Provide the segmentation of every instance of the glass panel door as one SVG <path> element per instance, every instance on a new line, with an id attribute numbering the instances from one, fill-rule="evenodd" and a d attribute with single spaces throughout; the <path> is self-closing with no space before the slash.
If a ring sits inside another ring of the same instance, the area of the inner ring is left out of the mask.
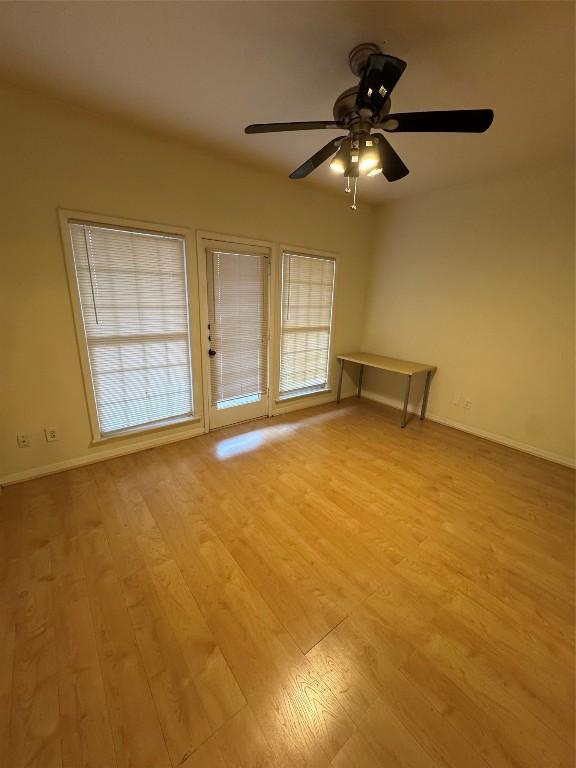
<path id="1" fill-rule="evenodd" d="M 226 249 L 207 249 L 207 275 L 209 319 L 210 427 L 215 428 L 268 415 L 268 385 L 269 303 L 268 298 L 269 254 L 256 247 L 252 253 L 249 246 L 234 247 L 229 243 Z"/>

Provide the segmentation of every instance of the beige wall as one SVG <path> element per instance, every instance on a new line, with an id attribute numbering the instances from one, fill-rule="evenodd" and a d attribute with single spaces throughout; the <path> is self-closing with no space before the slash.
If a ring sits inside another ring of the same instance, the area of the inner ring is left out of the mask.
<path id="1" fill-rule="evenodd" d="M 549 457 L 569 461 L 574 458 L 574 167 L 569 156 L 549 167 L 535 168 L 390 204 L 380 211 L 363 342 L 363 349 L 435 364 L 439 367 L 432 386 L 428 412 L 432 417 L 516 444 Z M 365 389 L 374 396 L 392 400 L 400 399 L 402 382 L 385 374 L 368 374 Z M 472 401 L 471 410 L 464 409 L 464 400 Z"/>
<path id="2" fill-rule="evenodd" d="M 373 210 L 365 203 L 355 215 L 348 210 L 345 198 L 228 161 L 180 142 L 156 136 L 10 87 L 1 87 L 2 202 L 0 213 L 0 480 L 36 468 L 93 456 L 111 446 L 88 447 L 91 438 L 67 285 L 56 208 L 67 208 L 267 240 L 339 253 L 338 299 L 334 350 L 358 347 L 361 336 L 363 302 L 373 223 Z M 46 444 L 42 432 L 44 425 L 57 427 L 60 441 Z M 19 449 L 16 444 L 16 433 L 30 433 L 33 447 Z"/>
<path id="3" fill-rule="evenodd" d="M 80 111 L 31 93 L 1 86 L 0 97 L 5 118 L 0 124 L 3 151 L 0 258 L 0 479 L 20 477 L 29 470 L 86 459 L 110 450 L 108 446 L 89 447 L 91 438 L 67 286 L 56 209 L 62 207 L 293 244 L 340 253 L 334 351 L 364 349 L 438 364 L 429 406 L 430 416 L 568 462 L 574 455 L 574 317 L 573 166 L 567 161 L 385 205 L 377 213 L 365 203 L 354 216 L 342 196 L 303 186 L 181 143 Z M 372 396 L 393 402 L 401 396 L 401 382 L 384 374 L 367 373 L 364 386 Z M 41 432 L 44 425 L 58 428 L 59 442 L 47 444 Z M 31 434 L 32 448 L 18 449 L 15 440 L 18 432 Z M 132 438 L 123 445 L 134 445 L 144 438 Z M 473 402 L 470 411 L 463 407 L 464 399 Z"/>

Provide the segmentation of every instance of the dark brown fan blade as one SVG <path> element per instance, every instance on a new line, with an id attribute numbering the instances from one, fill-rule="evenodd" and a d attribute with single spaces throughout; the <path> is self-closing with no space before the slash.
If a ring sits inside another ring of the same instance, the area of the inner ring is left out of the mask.
<path id="1" fill-rule="evenodd" d="M 406 63 L 400 59 L 386 54 L 371 54 L 360 82 L 356 103 L 356 109 L 369 108 L 374 114 L 378 114 L 399 80 L 406 67 Z"/>
<path id="2" fill-rule="evenodd" d="M 326 160 L 337 151 L 341 141 L 346 137 L 340 136 L 330 141 L 316 153 L 290 174 L 290 179 L 300 179 L 305 177 L 322 164 Z"/>
<path id="3" fill-rule="evenodd" d="M 380 158 L 382 166 L 382 172 L 386 179 L 391 182 L 401 179 L 409 174 L 409 170 L 405 165 L 399 156 L 385 137 L 381 135 L 377 135 Z"/>
<path id="4" fill-rule="evenodd" d="M 480 133 L 486 131 L 492 123 L 494 115 L 493 111 L 489 109 L 479 109 L 477 110 L 456 110 L 421 112 L 389 114 L 377 127 L 390 132 L 465 132 Z"/>
<path id="5" fill-rule="evenodd" d="M 271 123 L 263 124 L 251 124 L 245 128 L 245 133 L 249 134 L 292 131 L 326 129 L 338 128 L 343 127 L 343 124 L 335 121 L 305 121 L 303 122 Z"/>

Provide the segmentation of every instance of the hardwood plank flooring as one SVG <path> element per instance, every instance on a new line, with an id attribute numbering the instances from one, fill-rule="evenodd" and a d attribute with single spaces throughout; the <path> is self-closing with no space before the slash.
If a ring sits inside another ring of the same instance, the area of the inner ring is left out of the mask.
<path id="1" fill-rule="evenodd" d="M 574 762 L 574 471 L 430 422 L 413 421 L 400 431 L 395 410 L 356 399 L 240 426 L 4 489 L 0 504 L 0 764 L 9 768 L 248 768 L 571 768 Z"/>

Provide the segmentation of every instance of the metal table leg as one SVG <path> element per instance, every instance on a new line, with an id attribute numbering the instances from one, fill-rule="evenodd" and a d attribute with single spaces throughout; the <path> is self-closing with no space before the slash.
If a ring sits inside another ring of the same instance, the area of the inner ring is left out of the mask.
<path id="1" fill-rule="evenodd" d="M 364 365 L 362 364 L 361 363 L 360 368 L 358 383 L 357 395 L 360 399 L 361 395 L 361 392 L 363 379 L 364 369 Z"/>
<path id="2" fill-rule="evenodd" d="M 426 376 L 426 380 L 424 392 L 421 409 L 420 419 L 425 420 L 428 399 L 431 379 L 432 372 L 428 371 Z"/>
<path id="3" fill-rule="evenodd" d="M 344 366 L 344 360 L 339 358 L 339 375 L 337 391 L 337 397 L 336 399 L 337 403 L 340 403 L 343 374 Z"/>
<path id="4" fill-rule="evenodd" d="M 403 407 L 401 423 L 401 428 L 404 428 L 406 425 L 407 413 L 410 393 L 411 381 L 412 376 L 408 373 L 405 391 L 404 403 Z"/>

